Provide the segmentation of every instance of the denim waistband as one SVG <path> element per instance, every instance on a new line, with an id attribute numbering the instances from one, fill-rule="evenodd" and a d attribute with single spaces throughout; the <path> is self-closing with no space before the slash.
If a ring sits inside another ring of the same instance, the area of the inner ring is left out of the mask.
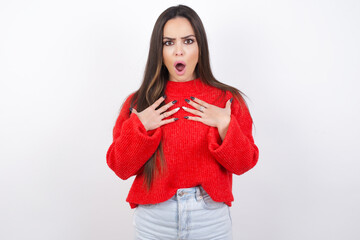
<path id="1" fill-rule="evenodd" d="M 176 195 L 175 193 L 173 197 L 175 199 L 176 199 L 180 198 L 184 196 L 195 196 L 196 198 L 196 200 L 200 200 L 205 192 L 205 190 L 200 186 L 202 185 L 199 185 L 194 187 L 188 188 L 181 188 L 177 189 Z"/>

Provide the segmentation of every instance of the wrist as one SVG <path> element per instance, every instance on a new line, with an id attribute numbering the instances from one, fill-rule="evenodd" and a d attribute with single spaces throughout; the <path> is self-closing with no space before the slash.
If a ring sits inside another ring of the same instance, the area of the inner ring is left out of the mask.
<path id="1" fill-rule="evenodd" d="M 230 123 L 230 117 L 222 119 L 222 121 L 221 121 L 217 124 L 217 128 L 220 130 L 227 129 Z"/>
<path id="2" fill-rule="evenodd" d="M 230 117 L 229 119 L 223 121 L 217 126 L 219 134 L 220 137 L 222 141 L 223 141 L 225 137 L 229 126 L 230 121 Z"/>

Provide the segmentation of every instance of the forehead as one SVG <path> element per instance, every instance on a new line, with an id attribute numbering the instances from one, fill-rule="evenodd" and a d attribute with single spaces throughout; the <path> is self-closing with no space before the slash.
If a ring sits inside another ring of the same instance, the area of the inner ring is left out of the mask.
<path id="1" fill-rule="evenodd" d="M 194 35 L 194 31 L 188 19 L 187 19 L 183 17 L 178 17 L 176 18 L 175 18 L 168 20 L 164 26 L 164 28 L 163 33 L 164 37 L 181 37 L 186 36 L 192 34 Z"/>

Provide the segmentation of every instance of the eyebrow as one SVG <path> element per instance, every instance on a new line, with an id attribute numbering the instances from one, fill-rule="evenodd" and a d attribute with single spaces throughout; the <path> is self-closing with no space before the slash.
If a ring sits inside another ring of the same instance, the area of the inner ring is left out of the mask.
<path id="1" fill-rule="evenodd" d="M 195 37 L 192 33 L 191 35 L 188 35 L 184 37 L 181 37 L 181 39 L 184 39 L 192 36 Z M 175 40 L 175 38 L 165 37 L 162 38 L 164 39 Z"/>

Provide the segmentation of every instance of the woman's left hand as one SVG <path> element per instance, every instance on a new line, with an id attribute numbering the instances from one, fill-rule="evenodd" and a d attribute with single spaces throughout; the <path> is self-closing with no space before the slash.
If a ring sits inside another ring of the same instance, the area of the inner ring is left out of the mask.
<path id="1" fill-rule="evenodd" d="M 187 101 L 190 105 L 194 107 L 194 109 L 183 106 L 182 108 L 186 111 L 198 116 L 200 117 L 188 116 L 187 120 L 192 120 L 201 122 L 209 126 L 216 127 L 218 128 L 221 138 L 224 139 L 226 132 L 230 122 L 231 110 L 231 106 L 232 98 L 227 101 L 225 108 L 221 108 L 214 105 L 208 103 L 197 98 L 191 97 L 192 101 L 191 100 Z"/>

